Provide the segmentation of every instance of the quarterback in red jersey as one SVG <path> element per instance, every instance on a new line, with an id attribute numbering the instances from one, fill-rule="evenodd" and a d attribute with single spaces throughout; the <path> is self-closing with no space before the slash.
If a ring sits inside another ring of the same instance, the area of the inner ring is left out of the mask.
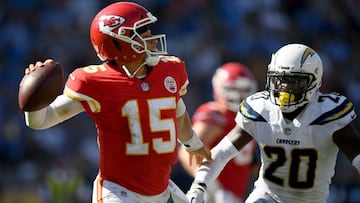
<path id="1" fill-rule="evenodd" d="M 234 119 L 239 108 L 240 102 L 248 96 L 255 92 L 257 88 L 257 84 L 252 74 L 248 68 L 241 63 L 233 62 L 228 62 L 219 67 L 213 76 L 212 81 L 214 100 L 200 105 L 196 110 L 192 118 L 193 128 L 203 142 L 211 148 L 217 144 L 235 125 Z M 256 146 L 256 142 L 251 142 L 242 150 L 240 154 L 229 162 L 219 176 L 215 185 L 208 186 L 207 195 L 207 202 L 211 202 L 220 203 L 224 202 L 229 203 L 237 203 L 242 202 L 246 193 L 249 182 L 249 178 L 253 164 L 253 156 Z M 191 175 L 195 174 L 197 167 L 188 165 L 188 156 L 185 152 L 185 150 L 181 150 L 179 159 L 186 171 Z"/>
<path id="2" fill-rule="evenodd" d="M 198 165 L 203 158 L 211 161 L 210 151 L 201 142 L 192 129 L 191 122 L 182 98 L 186 94 L 188 82 L 187 74 L 184 62 L 176 56 L 166 56 L 166 46 L 165 35 L 152 35 L 148 25 L 157 21 L 156 17 L 140 5 L 129 2 L 119 2 L 110 5 L 101 10 L 94 18 L 90 30 L 91 43 L 99 57 L 105 63 L 98 65 L 92 65 L 76 69 L 69 75 L 64 90 L 64 94 L 59 96 L 48 106 L 43 109 L 32 112 L 25 112 L 25 119 L 28 126 L 35 129 L 46 129 L 72 117 L 82 112 L 86 112 L 95 123 L 98 133 L 98 143 L 100 151 L 99 173 L 94 183 L 92 203 L 99 203 L 115 202 L 124 203 L 144 202 L 149 203 L 165 203 L 171 195 L 174 202 L 187 202 L 186 196 L 176 186 L 170 179 L 171 166 L 177 161 L 177 141 L 181 142 L 190 154 L 196 158 Z M 34 64 L 30 64 L 26 71 L 27 74 L 35 69 Z M 37 62 L 36 68 L 43 62 Z M 48 63 L 51 59 L 43 63 Z"/>

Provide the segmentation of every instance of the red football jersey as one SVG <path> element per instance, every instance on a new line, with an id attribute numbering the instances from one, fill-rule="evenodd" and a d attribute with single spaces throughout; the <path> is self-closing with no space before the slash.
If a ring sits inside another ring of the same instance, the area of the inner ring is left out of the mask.
<path id="1" fill-rule="evenodd" d="M 239 198 L 243 198 L 246 193 L 249 182 L 250 171 L 253 158 L 253 154 L 256 146 L 256 143 L 252 141 L 241 150 L 239 155 L 234 158 L 235 159 L 230 160 L 220 174 L 217 179 L 221 185 L 224 189 L 230 191 Z M 225 112 L 219 111 L 214 102 L 209 102 L 199 106 L 196 110 L 192 118 L 192 123 L 199 122 L 203 122 L 211 125 L 215 125 L 223 128 L 223 132 L 221 136 L 220 136 L 210 144 L 209 148 L 213 148 L 228 132 L 232 130 L 235 125 L 235 119 L 236 113 L 229 110 Z"/>
<path id="2" fill-rule="evenodd" d="M 98 142 L 100 154 L 99 171 L 101 178 L 114 182 L 135 192 L 145 195 L 156 195 L 162 192 L 167 188 L 171 168 L 177 159 L 177 137 L 176 114 L 177 102 L 186 92 L 188 78 L 184 63 L 178 58 L 164 55 L 159 62 L 144 79 L 130 78 L 119 69 L 108 63 L 100 65 L 94 65 L 74 70 L 68 77 L 64 93 L 74 99 L 81 101 L 87 113 L 95 122 L 98 133 Z"/>

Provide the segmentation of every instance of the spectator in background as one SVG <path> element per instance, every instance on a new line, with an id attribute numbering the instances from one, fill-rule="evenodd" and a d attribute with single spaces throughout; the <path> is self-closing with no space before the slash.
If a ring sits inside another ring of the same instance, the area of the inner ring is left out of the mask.
<path id="1" fill-rule="evenodd" d="M 79 174 L 69 161 L 61 158 L 59 158 L 52 163 L 54 163 L 53 167 L 46 175 L 46 189 L 47 195 L 44 196 L 49 198 L 44 200 L 44 202 L 55 203 L 76 203 L 80 202 L 80 198 L 81 198 L 80 194 L 83 186 L 83 179 L 82 174 Z"/>

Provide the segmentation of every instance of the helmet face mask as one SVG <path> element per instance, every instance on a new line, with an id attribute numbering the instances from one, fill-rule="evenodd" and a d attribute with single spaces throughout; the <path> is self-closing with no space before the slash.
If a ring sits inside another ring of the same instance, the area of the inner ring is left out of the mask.
<path id="1" fill-rule="evenodd" d="M 151 31 L 146 36 L 142 36 L 143 33 L 149 30 L 149 25 L 156 22 L 157 18 L 140 5 L 130 2 L 117 2 L 106 7 L 99 12 L 95 17 L 91 25 L 90 32 L 91 41 L 96 52 L 100 59 L 104 61 L 107 60 L 117 60 L 121 62 L 132 62 L 145 55 L 149 56 L 167 54 L 166 37 L 164 34 L 156 35 L 151 35 Z M 156 41 L 156 46 L 154 49 L 155 44 L 154 41 Z M 152 46 L 148 47 L 150 43 Z"/>
<path id="2" fill-rule="evenodd" d="M 141 35 L 137 34 L 135 34 L 134 40 L 132 41 L 131 46 L 133 49 L 135 51 L 140 54 L 143 53 L 145 53 L 150 56 L 155 55 L 160 55 L 167 54 L 166 45 L 166 39 L 165 35 L 154 35 L 150 37 L 142 37 Z M 157 47 L 154 49 L 149 49 L 147 45 L 149 42 L 153 41 L 156 40 L 157 42 Z M 140 41 L 140 43 L 136 41 L 138 40 L 136 38 L 137 36 Z"/>
<path id="3" fill-rule="evenodd" d="M 129 44 L 130 42 L 132 49 L 136 52 L 140 54 L 143 53 L 147 53 L 147 55 L 156 55 L 167 54 L 166 36 L 165 34 L 153 35 L 152 35 L 148 37 L 142 37 L 142 34 L 147 31 L 150 30 L 149 25 L 155 23 L 158 19 L 150 13 L 147 13 L 148 17 L 136 22 L 133 27 L 122 27 L 119 31 L 119 32 L 124 31 L 124 33 L 126 33 L 125 29 L 130 30 Z M 148 49 L 147 45 L 149 41 L 150 42 L 153 41 L 156 40 L 157 42 L 157 47 L 154 49 Z M 122 40 L 127 41 L 127 39 L 123 40 L 125 39 Z"/>
<path id="4" fill-rule="evenodd" d="M 268 68 L 266 89 L 270 92 L 270 100 L 275 104 L 279 106 L 282 111 L 286 113 L 295 111 L 299 107 L 303 106 L 312 100 L 319 89 L 321 84 L 323 69 L 321 60 L 317 53 L 307 46 L 299 44 L 291 44 L 283 47 L 274 54 Z"/>
<path id="5" fill-rule="evenodd" d="M 306 101 L 306 94 L 308 90 L 312 90 L 310 86 L 312 82 L 314 77 L 312 75 L 301 73 L 294 73 L 290 74 L 282 73 L 284 74 L 274 73 L 268 73 L 268 83 L 267 85 L 272 92 L 273 97 L 273 101 L 283 109 L 286 105 L 288 108 L 292 105 L 298 105 Z"/>

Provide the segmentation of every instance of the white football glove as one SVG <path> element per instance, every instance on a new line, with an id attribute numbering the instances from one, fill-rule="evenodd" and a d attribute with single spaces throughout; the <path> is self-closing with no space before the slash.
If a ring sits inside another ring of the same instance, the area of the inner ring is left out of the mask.
<path id="1" fill-rule="evenodd" d="M 201 182 L 193 182 L 189 190 L 186 195 L 190 203 L 204 203 L 204 194 L 206 190 L 206 184 Z"/>

